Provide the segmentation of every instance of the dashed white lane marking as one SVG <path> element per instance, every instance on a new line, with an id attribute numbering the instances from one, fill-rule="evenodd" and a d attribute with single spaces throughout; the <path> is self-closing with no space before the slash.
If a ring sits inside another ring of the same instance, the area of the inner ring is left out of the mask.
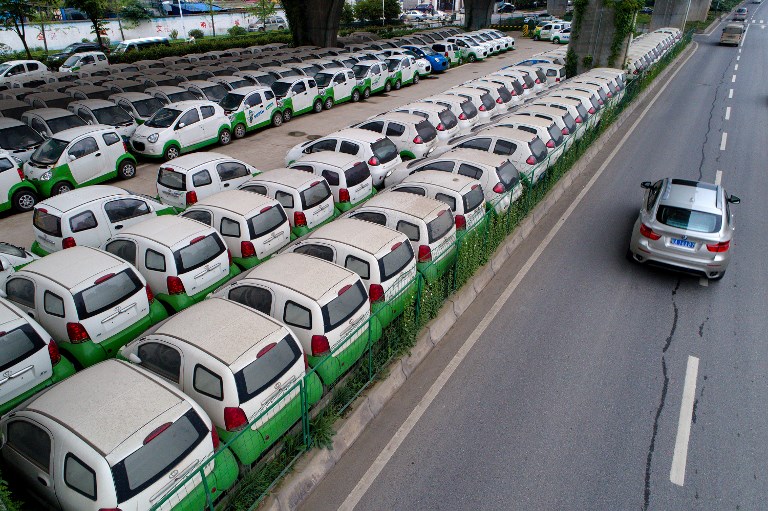
<path id="1" fill-rule="evenodd" d="M 762 24 L 764 23 L 764 20 L 760 20 L 759 23 Z"/>
<path id="2" fill-rule="evenodd" d="M 692 419 L 696 388 L 696 384 L 699 362 L 697 357 L 689 356 L 688 358 L 683 392 L 678 425 L 678 429 L 670 473 L 670 481 L 674 484 L 682 486 L 684 483 L 688 449 Z"/>
<path id="3" fill-rule="evenodd" d="M 708 287 L 709 281 L 706 277 L 700 277 L 699 281 L 699 285 L 703 287 Z"/>
<path id="4" fill-rule="evenodd" d="M 727 107 L 726 109 L 725 116 L 725 120 L 729 120 L 730 118 L 731 111 L 731 107 Z"/>
<path id="5" fill-rule="evenodd" d="M 734 71 L 738 71 L 738 69 L 739 65 L 737 63 L 734 68 Z"/>
<path id="6" fill-rule="evenodd" d="M 736 59 L 738 62 L 740 60 L 740 56 L 737 56 Z"/>
<path id="7" fill-rule="evenodd" d="M 722 181 L 722 170 L 717 170 L 716 172 L 715 181 L 715 185 L 720 185 Z"/>
<path id="8" fill-rule="evenodd" d="M 735 73 L 732 77 L 732 82 L 733 84 L 736 80 L 736 76 Z"/>
<path id="9" fill-rule="evenodd" d="M 730 89 L 729 92 L 728 98 L 731 99 L 733 98 L 734 89 Z"/>
<path id="10" fill-rule="evenodd" d="M 727 132 L 723 132 L 722 135 L 720 146 L 720 150 L 723 151 L 726 149 L 727 137 Z"/>

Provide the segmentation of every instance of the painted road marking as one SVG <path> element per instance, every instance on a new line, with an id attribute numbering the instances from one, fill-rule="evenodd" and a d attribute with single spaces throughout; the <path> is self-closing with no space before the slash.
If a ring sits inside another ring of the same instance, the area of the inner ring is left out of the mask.
<path id="1" fill-rule="evenodd" d="M 715 181 L 715 185 L 720 185 L 722 180 L 722 172 L 721 170 L 717 170 L 716 172 Z"/>
<path id="2" fill-rule="evenodd" d="M 734 71 L 738 71 L 738 69 L 739 65 L 737 63 L 734 68 Z"/>
<path id="3" fill-rule="evenodd" d="M 731 99 L 733 98 L 734 89 L 730 89 L 729 92 L 728 98 Z"/>
<path id="4" fill-rule="evenodd" d="M 736 76 L 735 73 L 732 77 L 732 82 L 733 84 L 736 80 Z"/>
<path id="5" fill-rule="evenodd" d="M 720 150 L 723 151 L 726 149 L 727 136 L 727 132 L 723 132 L 722 135 L 720 146 Z"/>
<path id="6" fill-rule="evenodd" d="M 740 60 L 740 56 L 737 56 L 736 59 L 738 62 Z"/>
<path id="7" fill-rule="evenodd" d="M 699 285 L 703 287 L 708 287 L 709 281 L 706 277 L 700 277 L 699 281 Z"/>
<path id="8" fill-rule="evenodd" d="M 514 278 L 485 315 L 440 375 L 393 436 L 339 507 L 339 511 L 352 511 L 362 498 L 404 441 L 472 348 L 476 343 L 550 243 L 593 186 L 658 99 L 695 52 L 695 50 L 680 64 L 627 131 L 623 137 L 579 194 L 542 241 Z"/>
<path id="9" fill-rule="evenodd" d="M 725 116 L 725 120 L 729 120 L 730 118 L 731 111 L 731 107 L 727 107 L 726 109 Z"/>
<path id="10" fill-rule="evenodd" d="M 670 474 L 670 481 L 675 485 L 683 486 L 685 477 L 685 473 L 693 410 L 699 361 L 697 357 L 689 356 L 687 364 L 685 380 L 678 424 L 678 428 Z"/>

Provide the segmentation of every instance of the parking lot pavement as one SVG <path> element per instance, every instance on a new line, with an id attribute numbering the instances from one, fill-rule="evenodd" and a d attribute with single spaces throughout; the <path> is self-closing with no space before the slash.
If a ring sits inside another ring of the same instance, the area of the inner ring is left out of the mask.
<path id="1" fill-rule="evenodd" d="M 536 42 L 530 39 L 516 37 L 516 50 L 472 64 L 449 70 L 444 73 L 423 80 L 417 85 L 404 87 L 400 90 L 374 96 L 367 100 L 354 104 L 344 104 L 318 114 L 308 114 L 298 117 L 278 128 L 269 128 L 250 134 L 243 139 L 234 141 L 228 146 L 212 146 L 209 150 L 226 154 L 244 161 L 263 171 L 284 166 L 284 158 L 287 151 L 298 143 L 327 134 L 343 127 L 424 97 L 439 93 L 451 87 L 497 70 L 554 47 L 550 42 Z M 34 240 L 31 224 L 32 212 L 23 214 L 6 213 L 0 216 L 0 240 L 29 248 Z M 160 162 L 141 160 L 136 177 L 128 181 L 116 181 L 108 184 L 124 187 L 132 191 L 153 196 L 157 194 L 155 183 L 156 175 Z"/>

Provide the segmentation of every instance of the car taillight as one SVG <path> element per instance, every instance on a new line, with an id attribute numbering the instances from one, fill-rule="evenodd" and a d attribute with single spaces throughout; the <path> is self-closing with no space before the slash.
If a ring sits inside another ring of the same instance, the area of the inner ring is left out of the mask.
<path id="1" fill-rule="evenodd" d="M 577 116 L 575 120 L 576 123 L 579 124 L 583 122 L 581 117 L 579 116 Z"/>
<path id="2" fill-rule="evenodd" d="M 493 187 L 493 191 L 496 193 L 500 194 L 505 192 L 505 189 L 502 183 L 500 182 Z"/>
<path id="3" fill-rule="evenodd" d="M 637 69 L 633 71 L 633 74 L 637 75 L 638 73 Z"/>
<path id="4" fill-rule="evenodd" d="M 145 445 L 149 443 L 170 427 L 173 423 L 169 422 L 161 425 L 154 430 L 144 439 L 143 444 Z"/>
<path id="5" fill-rule="evenodd" d="M 641 223 L 640 230 L 640 234 L 643 236 L 652 240 L 657 240 L 661 238 L 660 234 L 654 232 L 651 228 L 646 225 Z"/>
<path id="6" fill-rule="evenodd" d="M 481 106 L 477 109 L 480 111 L 486 111 L 486 109 L 485 105 L 479 105 Z"/>
<path id="7" fill-rule="evenodd" d="M 294 226 L 297 227 L 303 226 L 307 226 L 307 221 L 304 212 L 300 212 L 296 211 L 298 212 L 294 212 Z"/>
<path id="8" fill-rule="evenodd" d="M 255 248 L 252 242 L 248 241 L 241 241 L 241 257 L 245 258 L 252 257 L 256 256 Z"/>
<path id="9" fill-rule="evenodd" d="M 326 336 L 320 335 L 313 335 L 311 338 L 311 347 L 312 355 L 316 357 L 328 353 L 330 350 L 329 342 Z"/>
<path id="10" fill-rule="evenodd" d="M 418 135 L 415 138 L 414 136 L 413 143 L 416 144 L 423 144 L 424 142 L 422 138 Z"/>
<path id="11" fill-rule="evenodd" d="M 498 104 L 502 104 L 503 102 L 502 98 L 500 97 L 496 99 L 496 103 Z"/>
<path id="12" fill-rule="evenodd" d="M 219 447 L 220 443 L 220 439 L 216 428 L 215 425 L 212 425 L 211 430 L 211 437 L 214 451 L 216 451 Z"/>
<path id="13" fill-rule="evenodd" d="M 455 222 L 456 230 L 465 230 L 466 228 L 466 220 L 464 216 L 462 215 L 455 215 Z"/>
<path id="14" fill-rule="evenodd" d="M 20 179 L 23 180 L 25 179 L 24 173 L 22 168 L 17 168 L 17 171 Z"/>
<path id="15" fill-rule="evenodd" d="M 349 190 L 344 188 L 340 188 L 342 189 L 339 189 L 339 202 L 343 203 L 347 203 L 351 201 Z"/>
<path id="16" fill-rule="evenodd" d="M 168 293 L 172 295 L 185 293 L 185 288 L 183 283 L 179 277 L 175 276 L 168 276 L 166 280 L 167 285 Z"/>
<path id="17" fill-rule="evenodd" d="M 538 77 L 535 81 L 536 84 L 541 84 L 541 81 Z"/>
<path id="18" fill-rule="evenodd" d="M 611 91 L 610 90 L 607 94 L 608 99 L 609 98 L 612 98 L 612 94 L 613 95 Z"/>
<path id="19" fill-rule="evenodd" d="M 303 356 L 305 371 L 307 371 L 309 370 L 309 366 L 307 354 L 303 352 Z"/>
<path id="20" fill-rule="evenodd" d="M 385 296 L 383 287 L 378 284 L 371 284 L 369 287 L 369 297 L 370 303 L 374 303 L 383 300 Z"/>
<path id="21" fill-rule="evenodd" d="M 59 351 L 58 347 L 55 341 L 51 339 L 48 345 L 48 350 L 50 359 L 52 366 L 57 365 L 61 359 L 61 355 Z"/>
<path id="22" fill-rule="evenodd" d="M 74 238 L 72 237 L 67 237 L 62 240 L 62 248 L 65 249 L 71 248 L 76 246 L 76 242 Z"/>
<path id="23" fill-rule="evenodd" d="M 602 99 L 598 99 L 598 103 L 601 105 L 605 104 L 604 103 Z"/>
<path id="24" fill-rule="evenodd" d="M 228 261 L 228 265 L 231 266 L 232 266 L 233 262 L 231 250 L 228 249 L 227 251 Z"/>
<path id="25" fill-rule="evenodd" d="M 443 131 L 445 130 L 445 126 L 441 123 L 439 123 L 436 128 L 437 131 Z"/>
<path id="26" fill-rule="evenodd" d="M 418 251 L 418 262 L 431 262 L 432 258 L 431 248 L 427 245 L 420 245 Z"/>
<path id="27" fill-rule="evenodd" d="M 730 240 L 728 241 L 715 243 L 713 244 L 707 244 L 708 251 L 713 252 L 725 252 L 729 250 L 730 246 Z"/>
<path id="28" fill-rule="evenodd" d="M 526 161 L 527 164 L 532 165 L 536 164 L 536 158 L 532 155 L 528 157 Z"/>
<path id="29" fill-rule="evenodd" d="M 467 118 L 466 114 L 462 112 L 458 117 L 459 120 L 467 120 Z"/>
<path id="30" fill-rule="evenodd" d="M 558 77 L 556 77 L 555 81 L 558 82 L 560 82 L 560 78 Z"/>
<path id="31" fill-rule="evenodd" d="M 447 52 L 445 52 L 444 56 L 447 58 L 449 58 L 449 53 Z"/>
<path id="32" fill-rule="evenodd" d="M 548 148 L 554 148 L 555 146 L 555 145 L 554 141 L 550 139 L 550 140 L 547 141 L 546 146 Z"/>
<path id="33" fill-rule="evenodd" d="M 596 111 L 594 107 L 591 107 L 588 111 L 589 114 L 594 114 L 595 112 Z"/>
<path id="34" fill-rule="evenodd" d="M 523 89 L 528 89 L 528 85 L 525 83 L 523 83 L 522 86 Z"/>
<path id="35" fill-rule="evenodd" d="M 379 165 L 379 161 L 377 157 L 376 156 L 372 156 L 368 161 L 368 165 L 373 166 L 377 166 Z"/>
<path id="36" fill-rule="evenodd" d="M 186 193 L 186 205 L 189 206 L 194 205 L 198 200 L 197 196 L 195 191 L 190 191 Z"/>
<path id="37" fill-rule="evenodd" d="M 73 343 L 82 343 L 91 340 L 88 333 L 82 324 L 78 323 L 67 323 L 66 327 L 69 340 Z"/>
<path id="38" fill-rule="evenodd" d="M 562 127 L 562 134 L 565 135 L 569 135 L 569 131 L 568 128 L 564 127 L 563 129 Z"/>
<path id="39" fill-rule="evenodd" d="M 151 304 L 154 302 L 155 298 L 153 293 L 148 283 L 145 287 L 146 293 L 148 299 L 148 303 Z"/>
<path id="40" fill-rule="evenodd" d="M 224 407 L 224 417 L 225 429 L 228 431 L 236 431 L 244 428 L 247 424 L 247 417 L 244 411 L 238 407 Z"/>

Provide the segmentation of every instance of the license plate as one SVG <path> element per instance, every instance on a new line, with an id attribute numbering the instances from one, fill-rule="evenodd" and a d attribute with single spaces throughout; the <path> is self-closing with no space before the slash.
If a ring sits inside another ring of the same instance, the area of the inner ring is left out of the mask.
<path id="1" fill-rule="evenodd" d="M 680 239 L 672 238 L 670 242 L 674 245 L 679 246 L 686 248 L 693 248 L 695 247 L 695 243 L 690 241 Z"/>

